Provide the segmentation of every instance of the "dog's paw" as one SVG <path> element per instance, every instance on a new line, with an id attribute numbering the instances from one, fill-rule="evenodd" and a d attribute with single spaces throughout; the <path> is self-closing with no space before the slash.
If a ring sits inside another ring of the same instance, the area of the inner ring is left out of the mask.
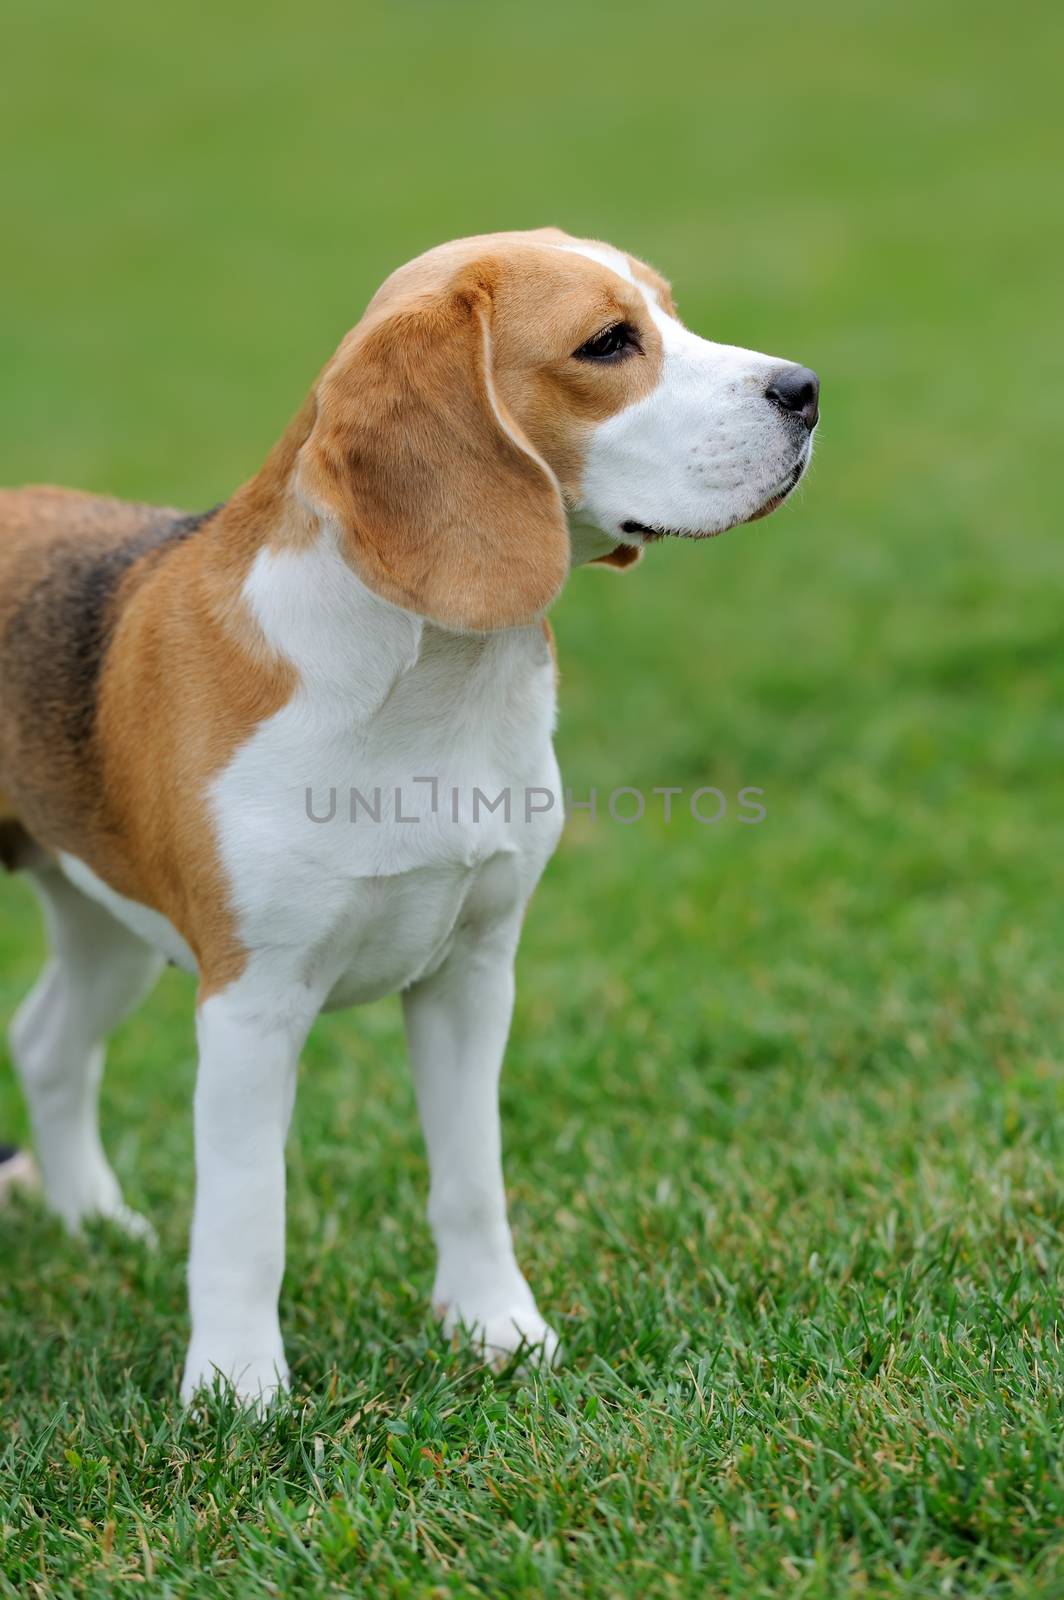
<path id="1" fill-rule="evenodd" d="M 73 1231 L 80 1232 L 86 1224 L 102 1223 L 118 1229 L 128 1237 L 138 1241 L 151 1250 L 158 1246 L 158 1237 L 155 1227 L 147 1217 L 121 1202 L 106 1209 L 98 1208 L 77 1218 L 71 1226 Z"/>
<path id="2" fill-rule="evenodd" d="M 282 1349 L 257 1353 L 224 1351 L 218 1347 L 211 1349 L 193 1342 L 188 1352 L 180 1389 L 181 1402 L 187 1406 L 208 1401 L 219 1394 L 232 1396 L 242 1406 L 262 1414 L 287 1395 L 289 1384 L 288 1368 Z"/>
<path id="3" fill-rule="evenodd" d="M 45 1183 L 45 1198 L 51 1209 L 58 1214 L 67 1230 L 79 1237 L 88 1228 L 101 1224 L 115 1228 L 150 1247 L 157 1246 L 157 1234 L 151 1222 L 126 1204 L 114 1175 L 104 1166 L 99 1171 L 83 1174 L 61 1186 L 54 1183 Z"/>
<path id="4" fill-rule="evenodd" d="M 489 1364 L 498 1370 L 506 1367 L 518 1355 L 522 1369 L 556 1366 L 560 1358 L 560 1343 L 557 1335 L 541 1316 L 535 1306 L 522 1300 L 515 1305 L 501 1308 L 496 1306 L 480 1308 L 464 1303 L 436 1304 L 434 1308 L 442 1319 L 444 1332 L 454 1340 L 464 1334 Z"/>

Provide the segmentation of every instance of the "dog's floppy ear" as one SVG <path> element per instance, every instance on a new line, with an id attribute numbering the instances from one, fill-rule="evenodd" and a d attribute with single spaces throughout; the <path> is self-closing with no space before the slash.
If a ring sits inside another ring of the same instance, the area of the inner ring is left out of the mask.
<path id="1" fill-rule="evenodd" d="M 525 623 L 540 615 L 556 596 L 568 573 L 570 554 L 565 512 L 556 477 L 496 400 L 491 371 L 492 267 L 481 261 L 439 291 L 411 296 L 369 314 L 349 335 L 319 381 L 316 420 L 300 454 L 301 488 L 339 523 L 348 559 L 364 582 L 384 598 L 452 629 L 482 631 Z"/>

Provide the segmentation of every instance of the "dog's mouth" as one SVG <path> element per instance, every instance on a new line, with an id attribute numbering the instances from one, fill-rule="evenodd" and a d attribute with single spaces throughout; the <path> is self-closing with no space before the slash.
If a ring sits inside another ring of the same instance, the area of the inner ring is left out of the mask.
<path id="1" fill-rule="evenodd" d="M 693 540 L 701 540 L 716 537 L 736 526 L 750 523 L 768 516 L 782 504 L 797 486 L 803 476 L 810 459 L 810 452 L 806 449 L 790 470 L 783 483 L 776 487 L 755 511 L 737 522 L 715 529 L 674 528 L 647 524 L 631 519 L 621 523 L 621 532 L 639 537 L 645 542 L 653 542 L 666 538 L 679 538 Z"/>

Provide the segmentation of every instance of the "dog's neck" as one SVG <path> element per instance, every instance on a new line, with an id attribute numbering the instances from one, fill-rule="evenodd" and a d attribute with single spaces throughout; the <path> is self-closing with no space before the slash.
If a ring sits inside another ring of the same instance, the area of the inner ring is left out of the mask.
<path id="1" fill-rule="evenodd" d="M 252 560 L 241 590 L 241 611 L 249 620 L 260 649 L 296 668 L 302 685 L 326 711 L 329 706 L 345 721 L 363 723 L 373 717 L 403 677 L 420 669 L 432 672 L 450 695 L 463 694 L 466 683 L 488 671 L 503 675 L 541 661 L 547 647 L 542 627 L 535 623 L 490 634 L 459 633 L 441 627 L 376 595 L 357 575 L 343 554 L 341 531 L 322 520 L 313 539 L 295 537 L 262 545 Z"/>

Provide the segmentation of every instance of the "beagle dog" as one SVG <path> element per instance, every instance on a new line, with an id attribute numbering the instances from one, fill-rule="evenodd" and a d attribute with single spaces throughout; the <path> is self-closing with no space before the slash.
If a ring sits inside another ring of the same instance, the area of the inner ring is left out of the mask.
<path id="1" fill-rule="evenodd" d="M 626 567 L 662 535 L 701 539 L 771 512 L 796 487 L 810 460 L 819 386 L 809 369 L 699 337 L 679 322 L 667 282 L 619 249 L 545 229 L 470 238 L 432 249 L 392 274 L 342 343 L 262 469 L 224 504 L 197 516 L 45 486 L 0 493 L 0 860 L 29 874 L 43 903 L 52 956 L 11 1026 L 11 1052 L 28 1100 L 47 1200 L 70 1227 L 99 1214 L 139 1231 L 100 1144 L 96 1109 L 106 1036 L 146 993 L 167 957 L 197 975 L 196 1187 L 189 1265 L 191 1333 L 181 1390 L 185 1400 L 219 1380 L 261 1405 L 288 1381 L 278 1311 L 285 1242 L 285 1147 L 302 1044 L 317 1013 L 400 992 L 430 1168 L 429 1219 L 438 1253 L 433 1302 L 448 1331 L 463 1326 L 495 1361 L 523 1349 L 551 1361 L 558 1346 L 515 1259 L 502 1178 L 497 1088 L 514 996 L 513 963 L 523 912 L 563 827 L 554 752 L 555 674 L 546 613 L 575 564 L 597 560 Z"/>

